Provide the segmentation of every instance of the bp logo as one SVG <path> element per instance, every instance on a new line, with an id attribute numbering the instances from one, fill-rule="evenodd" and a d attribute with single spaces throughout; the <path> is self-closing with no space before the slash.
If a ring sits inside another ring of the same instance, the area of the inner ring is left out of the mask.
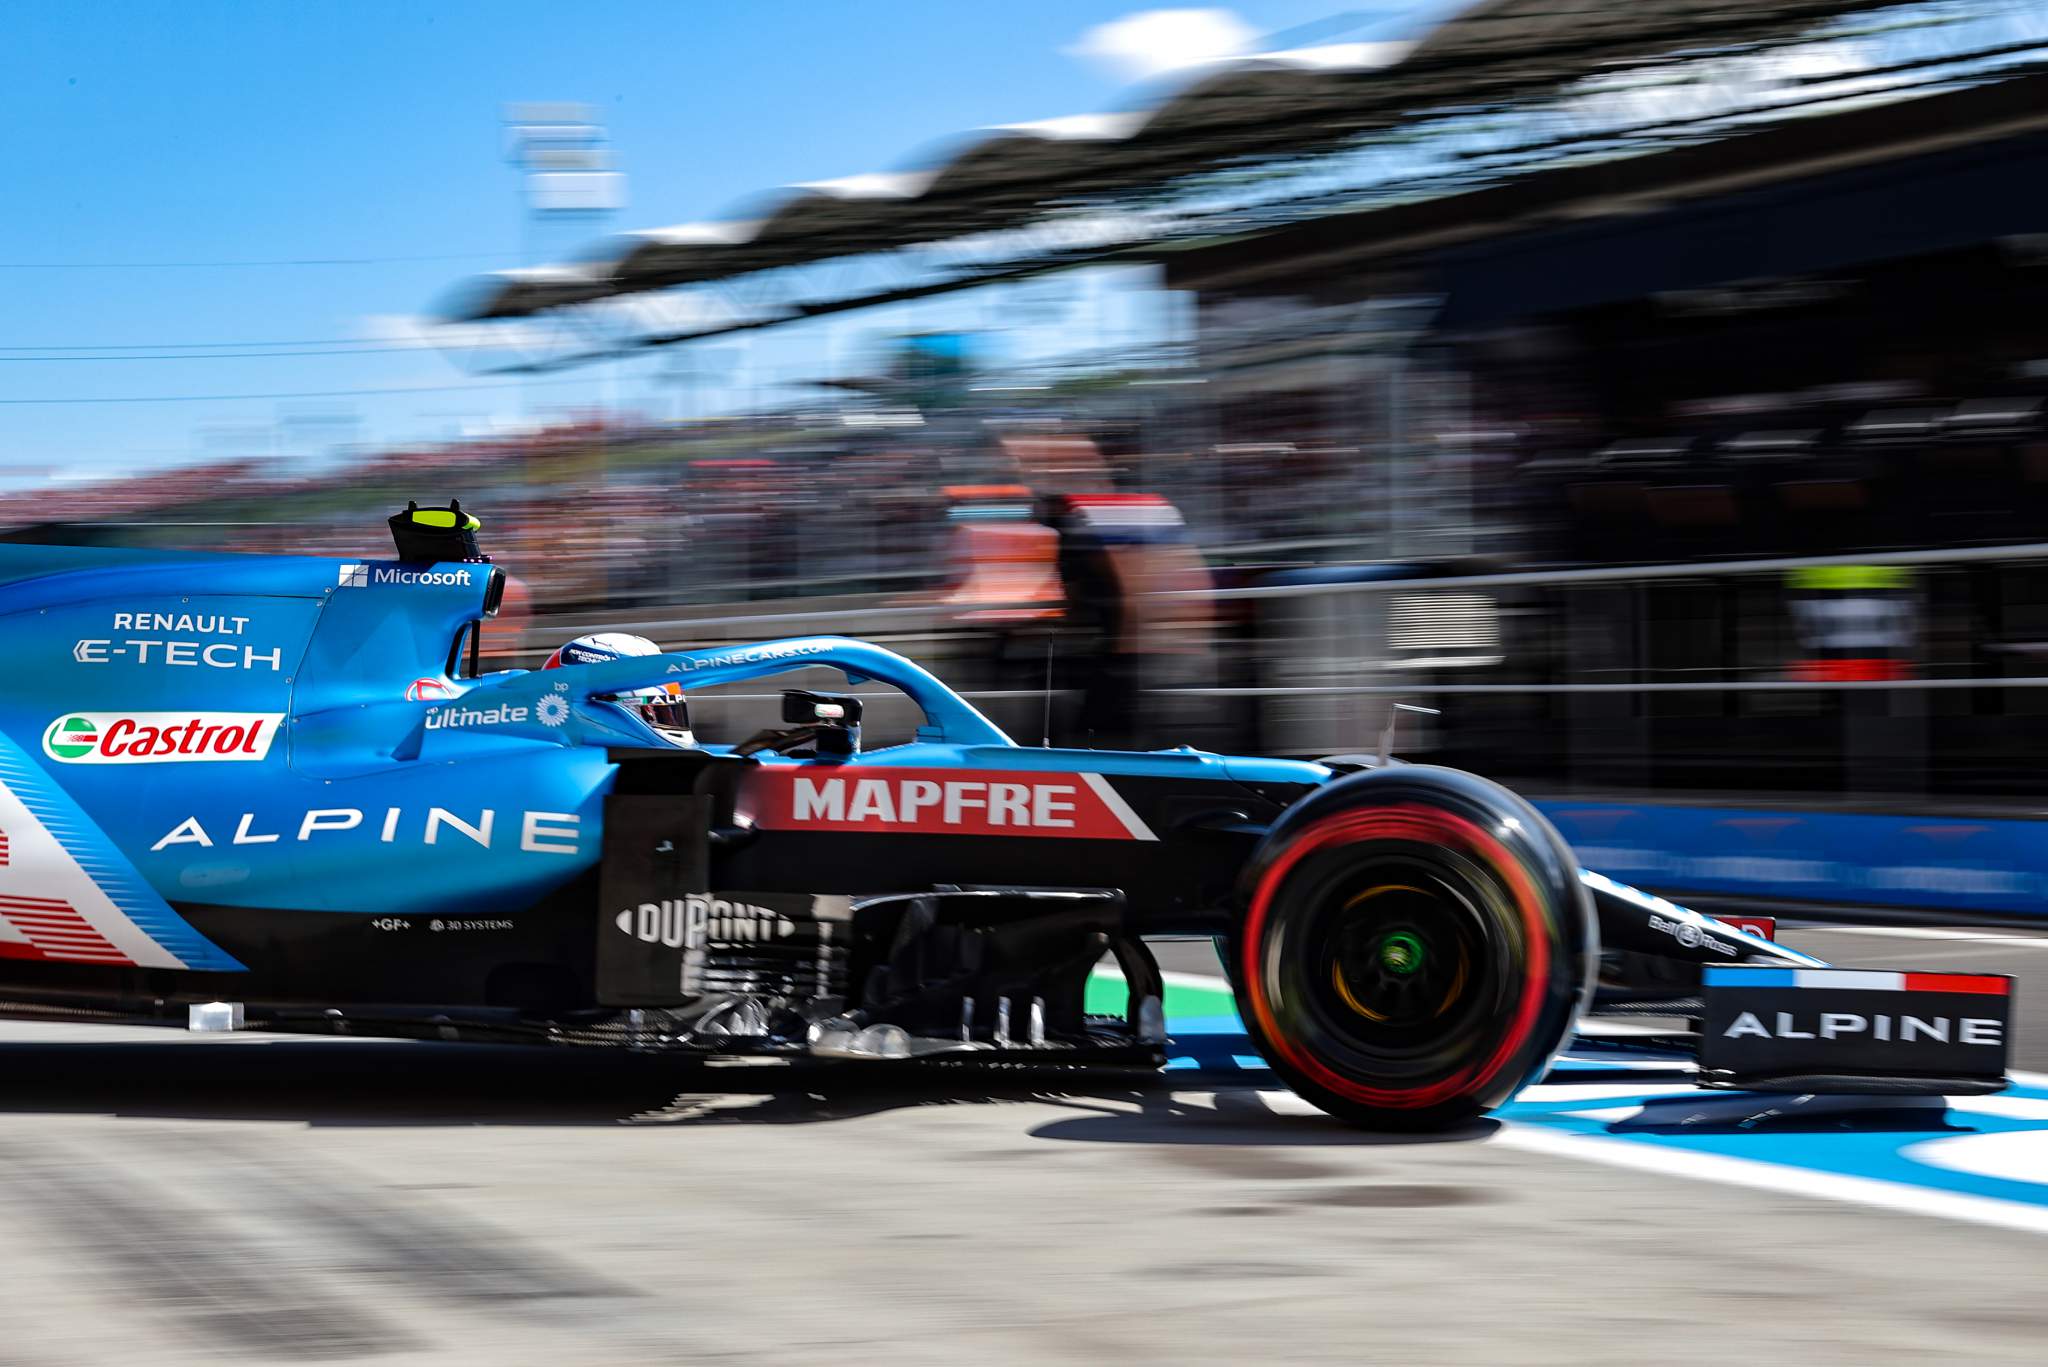
<path id="1" fill-rule="evenodd" d="M 45 750 L 53 757 L 67 761 L 76 761 L 94 753 L 99 743 L 99 729 L 96 723 L 84 716 L 72 715 L 60 718 L 52 723 L 45 734 Z"/>
<path id="2" fill-rule="evenodd" d="M 558 693 L 541 695 L 536 704 L 536 717 L 544 725 L 552 728 L 564 725 L 570 716 L 570 708 L 567 698 Z"/>

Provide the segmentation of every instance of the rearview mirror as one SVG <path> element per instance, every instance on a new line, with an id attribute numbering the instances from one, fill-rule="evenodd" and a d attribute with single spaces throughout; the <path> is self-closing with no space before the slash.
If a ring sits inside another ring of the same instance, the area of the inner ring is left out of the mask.
<path id="1" fill-rule="evenodd" d="M 837 728 L 858 727 L 862 717 L 861 699 L 849 696 L 818 693 L 802 690 L 785 690 L 782 694 L 782 719 L 785 723 Z"/>

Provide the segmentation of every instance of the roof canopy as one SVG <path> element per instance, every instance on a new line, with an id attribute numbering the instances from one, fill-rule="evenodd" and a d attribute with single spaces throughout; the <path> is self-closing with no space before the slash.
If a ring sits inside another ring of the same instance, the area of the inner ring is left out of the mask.
<path id="1" fill-rule="evenodd" d="M 1415 43 L 1344 43 L 1218 63 L 1158 106 L 1139 113 L 1074 116 L 990 129 L 953 141 L 917 168 L 789 187 L 724 221 L 641 231 L 607 239 L 582 261 L 562 266 L 502 272 L 468 284 L 443 312 L 456 323 L 514 319 L 594 301 L 1015 227 L 1062 206 L 1155 188 L 1182 176 L 1239 161 L 1313 152 L 1447 108 L 1483 109 L 1617 66 L 1782 37 L 1848 11 L 1898 4 L 1900 0 L 1482 0 Z"/>

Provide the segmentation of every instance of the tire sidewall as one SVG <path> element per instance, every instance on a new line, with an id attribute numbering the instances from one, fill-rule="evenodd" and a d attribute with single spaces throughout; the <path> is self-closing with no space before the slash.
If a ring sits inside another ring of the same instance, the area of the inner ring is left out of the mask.
<path id="1" fill-rule="evenodd" d="M 1268 1063 L 1296 1091 L 1339 1118 L 1379 1128 L 1429 1129 L 1462 1123 L 1503 1103 L 1542 1072 L 1565 1042 L 1590 992 L 1598 960 L 1597 923 L 1568 848 L 1546 820 L 1517 795 L 1475 775 L 1439 767 L 1402 765 L 1345 777 L 1306 797 L 1277 821 L 1244 872 L 1241 916 L 1233 938 L 1232 975 L 1246 1029 Z M 1447 1068 L 1435 1079 L 1383 1087 L 1380 1080 L 1346 1075 L 1297 1035 L 1305 1003 L 1285 999 L 1287 975 L 1270 958 L 1270 948 L 1319 912 L 1302 889 L 1328 885 L 1331 867 L 1350 850 L 1361 869 L 1389 856 L 1392 837 L 1421 834 L 1441 840 L 1480 868 L 1496 886 L 1479 902 L 1488 917 L 1514 916 L 1515 924 L 1493 924 L 1488 939 L 1512 961 L 1489 966 L 1515 987 L 1493 1024 L 1467 1050 L 1465 1064 Z"/>

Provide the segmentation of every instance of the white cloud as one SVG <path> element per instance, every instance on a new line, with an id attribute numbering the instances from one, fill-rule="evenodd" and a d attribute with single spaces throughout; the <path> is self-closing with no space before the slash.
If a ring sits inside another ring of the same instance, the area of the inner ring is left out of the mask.
<path id="1" fill-rule="evenodd" d="M 456 324 L 425 315 L 400 314 L 379 314 L 360 317 L 353 331 L 363 341 L 381 343 L 395 350 L 437 351 L 445 348 L 460 349 L 508 348 L 532 347 L 552 336 L 545 329 L 521 323 Z"/>
<path id="2" fill-rule="evenodd" d="M 1142 81 L 1188 67 L 1244 54 L 1260 35 L 1231 10 L 1218 8 L 1143 10 L 1091 28 L 1064 52 L 1101 67 L 1123 81 Z"/>

